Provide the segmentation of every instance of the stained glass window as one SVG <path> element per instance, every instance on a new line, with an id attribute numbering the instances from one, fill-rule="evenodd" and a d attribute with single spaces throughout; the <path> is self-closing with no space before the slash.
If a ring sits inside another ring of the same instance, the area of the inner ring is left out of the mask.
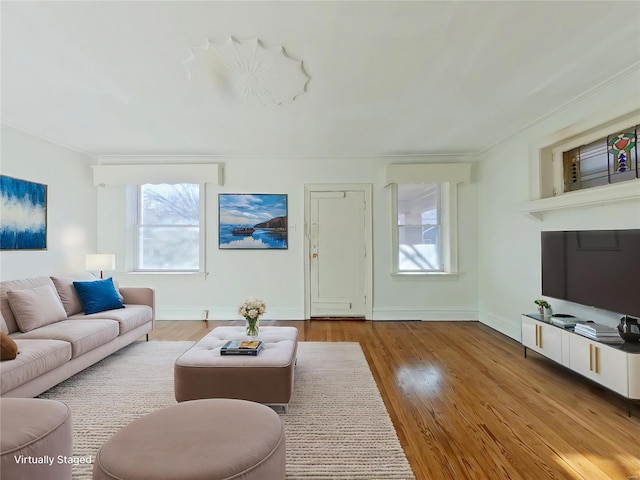
<path id="1" fill-rule="evenodd" d="M 637 178 L 637 137 L 638 125 L 634 129 L 625 131 L 609 136 L 607 140 L 609 155 L 609 170 L 611 178 L 611 183 Z"/>
<path id="2" fill-rule="evenodd" d="M 640 171 L 638 167 L 638 132 L 640 124 L 621 131 L 587 144 L 577 147 L 563 153 L 563 176 L 565 192 L 578 190 L 640 178 Z"/>

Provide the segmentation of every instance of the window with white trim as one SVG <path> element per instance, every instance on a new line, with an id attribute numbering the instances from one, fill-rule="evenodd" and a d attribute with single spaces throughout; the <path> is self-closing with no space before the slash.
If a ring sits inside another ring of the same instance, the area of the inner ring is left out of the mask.
<path id="1" fill-rule="evenodd" d="M 636 179 L 640 177 L 640 170 L 638 166 L 638 132 L 640 125 L 632 125 L 626 128 L 614 131 L 593 141 L 586 143 L 581 143 L 574 147 L 567 149 L 566 144 L 557 149 L 562 152 L 562 169 L 563 191 L 565 192 L 589 188 Z"/>
<path id="2" fill-rule="evenodd" d="M 470 183 L 471 163 L 452 163 L 442 164 L 391 164 L 386 166 L 386 183 L 391 186 L 392 212 L 391 228 L 392 232 L 392 250 L 393 254 L 392 271 L 396 274 L 458 274 L 457 216 L 458 212 L 457 196 L 459 184 Z"/>
<path id="3" fill-rule="evenodd" d="M 640 127 L 640 111 L 635 111 L 623 116 L 611 119 L 603 123 L 597 123 L 597 118 L 583 126 L 574 127 L 578 134 L 546 145 L 542 144 L 539 149 L 532 150 L 533 154 L 530 159 L 533 183 L 532 188 L 534 195 L 531 200 L 574 196 L 564 194 L 579 191 L 584 191 L 579 195 L 599 195 L 609 191 L 625 191 L 640 180 L 640 168 L 638 161 L 640 155 L 638 143 Z M 549 137 L 559 136 L 559 131 Z"/>
<path id="4" fill-rule="evenodd" d="M 457 195 L 456 184 L 441 183 L 403 184 L 392 184 L 393 208 L 394 214 L 393 233 L 394 273 L 457 273 L 457 246 L 455 241 L 457 220 L 456 205 L 455 199 Z"/>
<path id="5" fill-rule="evenodd" d="M 391 226 L 392 231 L 393 273 L 400 274 L 458 274 L 458 184 L 470 183 L 471 179 L 471 163 L 443 163 L 391 164 L 386 167 L 387 185 L 391 186 L 392 215 Z"/>
<path id="6" fill-rule="evenodd" d="M 204 202 L 203 185 L 187 183 L 179 184 L 140 184 L 137 189 L 137 200 L 135 260 L 135 271 L 146 272 L 196 272 L 202 269 Z"/>

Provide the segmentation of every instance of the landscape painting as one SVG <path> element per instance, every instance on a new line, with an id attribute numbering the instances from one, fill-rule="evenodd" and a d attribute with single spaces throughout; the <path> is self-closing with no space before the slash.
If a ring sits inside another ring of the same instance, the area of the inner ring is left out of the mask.
<path id="1" fill-rule="evenodd" d="M 219 249 L 288 249 L 287 210 L 287 194 L 219 194 Z"/>
<path id="2" fill-rule="evenodd" d="M 0 175 L 0 250 L 44 250 L 47 246 L 47 186 L 42 184 Z"/>

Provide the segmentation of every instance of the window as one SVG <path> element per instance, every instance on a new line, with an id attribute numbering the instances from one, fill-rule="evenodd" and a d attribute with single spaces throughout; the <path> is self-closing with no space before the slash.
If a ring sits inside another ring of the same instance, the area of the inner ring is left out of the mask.
<path id="1" fill-rule="evenodd" d="M 458 274 L 457 246 L 458 185 L 470 183 L 471 164 L 450 162 L 446 164 L 391 164 L 386 167 L 386 183 L 391 186 L 392 214 L 391 226 L 392 232 L 393 274 Z"/>
<path id="2" fill-rule="evenodd" d="M 562 191 L 566 192 L 585 189 L 640 178 L 640 172 L 638 168 L 638 148 L 637 143 L 640 124 L 607 135 L 585 144 L 579 145 L 570 149 L 562 148 Z"/>
<path id="3" fill-rule="evenodd" d="M 397 260 L 397 268 L 398 272 L 407 271 L 443 271 L 442 256 L 440 250 L 441 242 L 440 185 L 435 183 L 429 184 L 400 184 L 396 186 L 397 204 L 397 239 L 398 243 Z"/>
<path id="4" fill-rule="evenodd" d="M 183 184 L 146 184 L 138 186 L 137 205 L 135 271 L 167 271 L 171 272 L 188 271 L 199 271 L 201 266 L 201 230 L 202 206 L 200 201 L 201 193 L 201 186 L 197 184 Z"/>
<path id="5" fill-rule="evenodd" d="M 392 184 L 394 220 L 393 229 L 394 260 L 393 265 L 395 273 L 457 273 L 457 201 L 457 187 L 455 183 L 444 182 L 440 183 L 410 184 Z"/>

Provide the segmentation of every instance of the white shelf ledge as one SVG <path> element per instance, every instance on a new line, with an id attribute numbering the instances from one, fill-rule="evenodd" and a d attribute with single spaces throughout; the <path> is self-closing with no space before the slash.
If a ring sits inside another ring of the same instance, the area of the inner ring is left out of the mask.
<path id="1" fill-rule="evenodd" d="M 601 205 L 626 201 L 633 199 L 640 199 L 640 179 L 630 181 L 566 193 L 558 196 L 529 201 L 519 205 L 518 210 L 531 216 L 541 221 L 545 213 L 551 212 L 564 209 L 581 208 L 596 205 Z"/>

